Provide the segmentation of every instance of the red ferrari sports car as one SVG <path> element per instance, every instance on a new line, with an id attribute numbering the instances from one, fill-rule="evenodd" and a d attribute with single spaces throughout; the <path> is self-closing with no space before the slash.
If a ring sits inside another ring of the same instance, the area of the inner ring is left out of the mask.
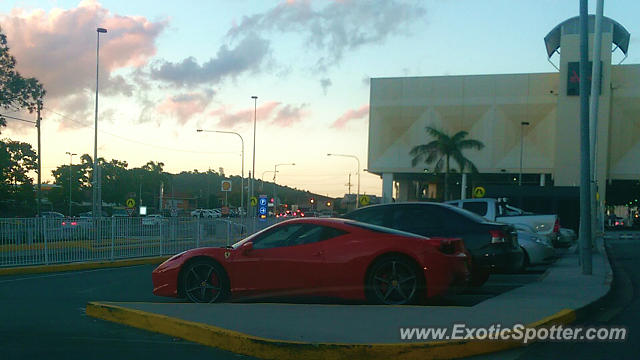
<path id="1" fill-rule="evenodd" d="M 230 298 L 265 296 L 310 296 L 365 300 L 381 304 L 407 304 L 447 292 L 454 285 L 465 285 L 469 278 L 470 259 L 461 239 L 429 238 L 391 229 L 344 219 L 318 218 L 301 218 L 282 222 L 250 236 L 230 247 L 194 249 L 175 255 L 157 267 L 152 274 L 154 294 L 159 296 L 184 297 L 194 302 L 215 302 Z"/>

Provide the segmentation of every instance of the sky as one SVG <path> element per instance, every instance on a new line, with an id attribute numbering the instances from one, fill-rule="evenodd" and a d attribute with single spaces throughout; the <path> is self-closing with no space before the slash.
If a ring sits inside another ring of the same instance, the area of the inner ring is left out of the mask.
<path id="1" fill-rule="evenodd" d="M 355 193 L 357 164 L 353 158 L 327 157 L 327 153 L 357 155 L 363 170 L 367 165 L 369 78 L 386 77 L 555 72 L 545 53 L 543 38 L 555 25 L 578 14 L 579 0 L 445 0 L 417 1 L 383 0 L 251 1 L 247 0 L 123 1 L 1 0 L 0 5 L 0 24 L 22 75 L 39 79 L 47 90 L 42 121 L 43 180 L 52 180 L 51 170 L 71 159 L 64 152 L 93 155 L 96 88 L 96 58 L 97 26 L 109 30 L 100 36 L 98 151 L 100 157 L 127 161 L 130 168 L 140 166 L 151 160 L 163 162 L 170 173 L 224 168 L 226 174 L 241 174 L 241 141 L 236 135 L 212 133 L 196 133 L 196 129 L 234 131 L 244 138 L 244 176 L 252 169 L 254 109 L 256 122 L 255 160 L 256 178 L 272 179 L 275 164 L 296 163 L 278 167 L 277 183 L 335 197 L 345 194 L 350 173 Z M 635 36 L 640 30 L 640 2 L 632 0 L 605 1 L 604 14 L 622 24 L 632 34 L 627 64 L 640 62 L 639 44 Z M 37 144 L 36 130 L 31 124 L 9 120 L 0 137 Z M 381 178 L 362 170 L 361 193 L 381 194 Z M 34 119 L 34 113 L 7 113 L 12 116 Z M 595 0 L 590 0 L 590 13 L 595 12 Z M 613 55 L 616 62 L 623 59 L 619 51 Z"/>

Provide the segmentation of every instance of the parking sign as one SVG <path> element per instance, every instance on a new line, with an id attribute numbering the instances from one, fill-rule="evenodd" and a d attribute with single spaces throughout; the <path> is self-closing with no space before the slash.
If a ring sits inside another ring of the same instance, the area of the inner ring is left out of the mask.
<path id="1" fill-rule="evenodd" d="M 267 213 L 268 215 L 268 203 L 266 195 L 261 195 L 258 200 L 258 208 L 259 220 L 262 221 L 266 221 Z"/>

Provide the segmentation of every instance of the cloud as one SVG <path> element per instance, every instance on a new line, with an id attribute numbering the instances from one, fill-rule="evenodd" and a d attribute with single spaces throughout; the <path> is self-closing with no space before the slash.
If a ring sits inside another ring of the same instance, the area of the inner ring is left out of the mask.
<path id="1" fill-rule="evenodd" d="M 296 123 L 301 122 L 304 116 L 308 115 L 308 110 L 306 110 L 309 104 L 302 104 L 298 106 L 286 105 L 279 110 L 277 114 L 273 119 L 271 123 L 274 125 L 281 127 L 289 127 Z"/>
<path id="2" fill-rule="evenodd" d="M 368 87 L 370 86 L 371 78 L 369 75 L 364 75 L 361 80 L 363 85 L 363 86 Z"/>
<path id="3" fill-rule="evenodd" d="M 134 87 L 123 77 L 112 73 L 117 70 L 130 67 L 137 68 L 143 67 L 156 52 L 156 42 L 158 35 L 168 26 L 166 21 L 153 22 L 141 16 L 124 16 L 112 13 L 96 1 L 82 1 L 76 8 L 68 9 L 55 8 L 47 12 L 41 9 L 29 10 L 15 8 L 10 13 L 0 16 L 3 31 L 7 35 L 11 53 L 16 57 L 18 70 L 25 76 L 37 78 L 44 86 L 47 91 L 46 101 L 68 97 L 77 97 L 69 101 L 76 107 L 81 107 L 77 94 L 95 91 L 96 63 L 96 26 L 108 28 L 108 33 L 100 35 L 100 92 L 109 95 L 121 94 L 130 97 Z M 85 102 L 84 107 L 89 108 L 91 103 Z"/>
<path id="4" fill-rule="evenodd" d="M 195 114 L 203 113 L 211 101 L 212 94 L 200 93 L 183 93 L 166 98 L 163 102 L 156 106 L 157 113 L 167 115 L 177 119 L 180 124 L 185 125 Z"/>
<path id="5" fill-rule="evenodd" d="M 412 24 L 424 18 L 426 11 L 419 2 L 410 2 L 394 0 L 383 0 L 361 1 L 351 0 L 333 1 L 318 9 L 314 8 L 309 0 L 282 2 L 267 11 L 250 16 L 245 16 L 227 32 L 227 36 L 232 39 L 241 38 L 256 33 L 276 32 L 301 34 L 305 38 L 304 43 L 320 51 L 321 55 L 316 65 L 317 70 L 326 71 L 328 67 L 339 63 L 347 51 L 352 51 L 366 45 L 384 42 L 389 36 L 405 33 Z"/>
<path id="6" fill-rule="evenodd" d="M 247 123 L 251 123 L 254 119 L 254 107 L 244 109 L 234 112 L 229 112 L 223 108 L 217 109 L 209 113 L 211 115 L 219 118 L 218 125 L 222 127 L 228 128 Z M 266 119 L 270 118 L 273 112 L 280 104 L 279 102 L 270 101 L 262 104 L 256 108 L 256 121 L 262 122 Z"/>
<path id="7" fill-rule="evenodd" d="M 256 108 L 256 122 L 265 123 L 272 126 L 281 127 L 289 127 L 296 123 L 301 122 L 308 113 L 308 104 L 302 104 L 297 106 L 288 104 L 284 105 L 281 102 L 269 101 L 264 103 Z M 208 113 L 210 115 L 218 118 L 218 126 L 225 128 L 232 128 L 244 124 L 251 124 L 254 119 L 254 108 L 250 107 L 234 112 L 230 112 L 223 108 L 219 108 Z"/>
<path id="8" fill-rule="evenodd" d="M 253 35 L 244 38 L 236 47 L 230 48 L 226 45 L 222 45 L 217 52 L 216 56 L 201 65 L 198 64 L 195 58 L 191 57 L 186 58 L 180 62 L 176 63 L 164 61 L 154 65 L 151 71 L 151 78 L 155 80 L 160 80 L 182 86 L 189 85 L 196 85 L 206 83 L 218 83 L 225 77 L 229 76 L 233 77 L 238 75 L 243 72 L 251 70 L 257 70 L 261 64 L 263 60 L 269 53 L 270 45 L 269 41 Z"/>
<path id="9" fill-rule="evenodd" d="M 324 95 L 327 95 L 328 88 L 332 85 L 332 81 L 328 78 L 324 78 L 320 80 L 320 84 L 323 90 Z"/>
<path id="10" fill-rule="evenodd" d="M 357 109 L 350 109 L 341 115 L 338 119 L 333 122 L 331 126 L 332 128 L 341 129 L 345 128 L 348 123 L 353 120 L 361 119 L 365 117 L 369 114 L 369 106 L 370 105 L 366 104 Z"/>

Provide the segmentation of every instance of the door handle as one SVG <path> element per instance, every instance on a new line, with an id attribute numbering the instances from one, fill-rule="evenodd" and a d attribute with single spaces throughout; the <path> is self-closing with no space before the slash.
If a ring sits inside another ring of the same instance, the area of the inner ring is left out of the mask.
<path id="1" fill-rule="evenodd" d="M 316 252 L 312 255 L 315 256 L 321 256 L 323 255 L 323 251 L 319 251 L 317 252 Z"/>

